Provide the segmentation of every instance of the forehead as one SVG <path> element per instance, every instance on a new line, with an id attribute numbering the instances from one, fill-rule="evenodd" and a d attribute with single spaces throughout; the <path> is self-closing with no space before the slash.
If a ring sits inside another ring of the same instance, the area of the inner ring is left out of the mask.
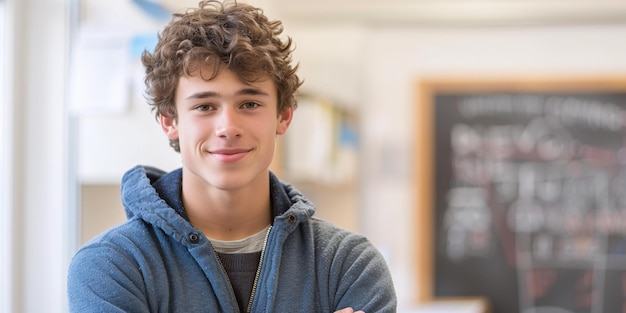
<path id="1" fill-rule="evenodd" d="M 226 76 L 223 74 L 228 74 L 227 76 L 235 77 L 243 84 L 247 84 L 252 85 L 259 82 L 264 82 L 267 80 L 272 80 L 270 75 L 264 72 L 256 72 L 243 69 L 233 68 L 230 66 L 223 63 L 214 64 L 211 59 L 204 62 L 193 61 L 183 71 L 183 73 L 180 78 L 186 77 L 191 78 L 195 77 L 200 78 L 206 81 L 212 81 L 221 76 Z M 271 82 L 275 84 L 275 82 Z"/>
<path id="2" fill-rule="evenodd" d="M 240 95 L 258 95 L 267 97 L 277 103 L 277 90 L 275 82 L 268 76 L 257 76 L 255 80 L 249 81 L 244 80 L 234 72 L 226 67 L 221 67 L 218 71 L 214 72 L 212 67 L 203 67 L 179 78 L 178 85 L 176 89 L 176 96 L 177 100 L 182 101 L 194 94 L 201 93 L 209 93 L 213 97 L 226 97 Z"/>

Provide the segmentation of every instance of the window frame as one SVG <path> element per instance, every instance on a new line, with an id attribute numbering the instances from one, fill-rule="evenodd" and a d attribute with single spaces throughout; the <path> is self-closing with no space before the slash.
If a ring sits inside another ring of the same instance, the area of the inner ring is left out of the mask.
<path id="1" fill-rule="evenodd" d="M 11 210 L 12 204 L 12 194 L 11 184 L 13 176 L 10 165 L 12 161 L 12 119 L 8 116 L 12 116 L 11 107 L 9 106 L 12 95 L 8 83 L 11 69 L 7 66 L 11 56 L 8 44 L 9 40 L 8 35 L 11 15 L 7 13 L 7 1 L 0 0 L 0 119 L 0 160 L 0 311 L 5 312 L 10 312 L 13 307 L 13 293 L 12 289 L 13 273 L 12 275 L 13 263 L 12 259 L 13 251 L 13 215 Z"/>

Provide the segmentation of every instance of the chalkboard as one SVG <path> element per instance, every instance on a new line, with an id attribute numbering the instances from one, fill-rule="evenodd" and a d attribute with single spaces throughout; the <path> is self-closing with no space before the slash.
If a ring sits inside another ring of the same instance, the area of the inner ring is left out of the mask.
<path id="1" fill-rule="evenodd" d="M 626 313 L 626 79 L 616 78 L 584 79 L 432 80 L 419 83 L 417 152 L 418 224 L 420 238 L 424 238 L 418 251 L 421 292 L 418 296 L 420 300 L 453 297 L 485 297 L 494 313 Z"/>

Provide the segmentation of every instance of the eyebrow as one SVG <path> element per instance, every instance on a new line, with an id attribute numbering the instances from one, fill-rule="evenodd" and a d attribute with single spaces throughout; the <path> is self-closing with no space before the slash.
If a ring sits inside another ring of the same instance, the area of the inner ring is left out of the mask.
<path id="1" fill-rule="evenodd" d="M 217 98 L 221 97 L 221 94 L 217 92 L 211 91 L 201 91 L 203 92 L 198 92 L 191 95 L 186 98 L 188 100 L 194 99 Z M 246 88 L 239 90 L 235 95 L 239 96 L 242 95 L 251 95 L 253 96 L 258 95 L 265 96 L 269 96 L 269 94 L 264 91 L 261 90 L 256 88 Z"/>

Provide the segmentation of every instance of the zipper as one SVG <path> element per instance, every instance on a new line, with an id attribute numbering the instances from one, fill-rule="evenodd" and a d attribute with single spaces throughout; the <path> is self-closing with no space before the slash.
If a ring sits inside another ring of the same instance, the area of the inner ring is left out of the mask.
<path id="1" fill-rule="evenodd" d="M 272 228 L 272 225 L 270 225 L 266 233 L 264 240 L 258 267 L 256 272 L 251 294 L 250 298 L 248 303 L 246 312 L 250 313 L 255 294 L 262 265 L 269 234 Z M 235 293 L 233 288 L 232 283 L 222 262 L 219 256 L 214 249 L 215 256 L 217 257 L 219 265 L 227 280 L 231 295 L 233 296 L 233 299 L 236 299 Z"/>
<path id="2" fill-rule="evenodd" d="M 260 274 L 263 262 L 265 252 L 267 243 L 271 229 L 272 229 L 272 225 L 270 225 L 266 234 L 264 240 L 258 267 L 256 272 L 251 294 L 248 304 L 246 312 L 249 313 L 251 312 L 251 309 L 254 298 L 256 292 L 258 281 Z M 222 267 L 224 271 L 223 264 L 222 266 Z M 232 289 L 232 284 L 231 286 L 231 291 Z"/>
<path id="3" fill-rule="evenodd" d="M 233 287 L 232 288 L 232 283 L 222 262 L 219 256 L 215 250 L 214 251 L 214 252 L 219 264 L 222 271 L 227 280 L 230 291 L 231 294 L 233 299 L 236 299 L 235 293 Z"/>

